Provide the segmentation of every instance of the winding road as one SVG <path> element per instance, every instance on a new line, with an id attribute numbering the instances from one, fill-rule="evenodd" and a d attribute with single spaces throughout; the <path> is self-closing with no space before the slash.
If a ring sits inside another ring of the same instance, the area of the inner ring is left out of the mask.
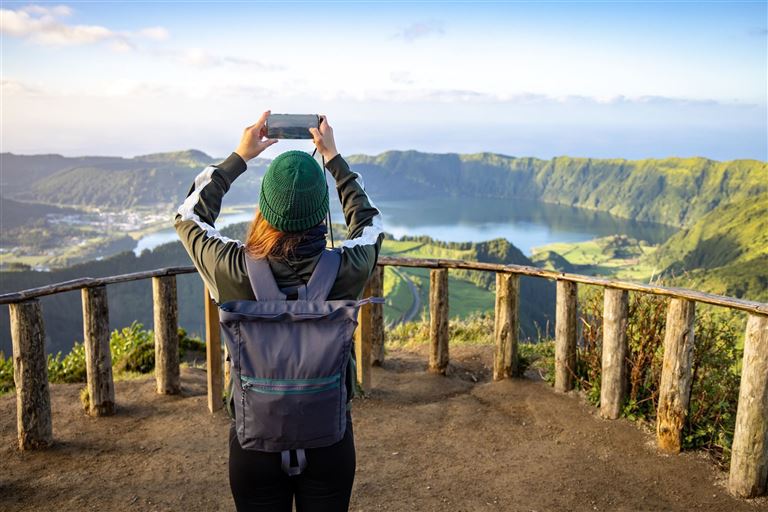
<path id="1" fill-rule="evenodd" d="M 420 292 L 418 288 L 411 279 L 410 279 L 398 269 L 390 267 L 395 274 L 406 282 L 411 292 L 413 299 L 411 305 L 407 311 L 402 315 L 400 319 L 394 322 L 394 325 L 411 321 L 417 316 L 421 308 L 421 303 Z"/>

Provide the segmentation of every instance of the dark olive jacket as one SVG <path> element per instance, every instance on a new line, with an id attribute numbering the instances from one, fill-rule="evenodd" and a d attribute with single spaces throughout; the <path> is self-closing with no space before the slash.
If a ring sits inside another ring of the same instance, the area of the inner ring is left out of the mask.
<path id="1" fill-rule="evenodd" d="M 256 300 L 247 275 L 244 242 L 223 237 L 214 226 L 220 211 L 223 198 L 235 179 L 247 169 L 246 164 L 238 154 L 232 153 L 223 163 L 206 167 L 195 179 L 185 200 L 179 208 L 175 218 L 174 225 L 180 239 L 209 290 L 212 298 L 219 305 L 232 300 Z M 365 285 L 376 264 L 383 238 L 381 214 L 366 194 L 360 174 L 352 172 L 344 159 L 339 155 L 325 164 L 334 179 L 348 229 L 346 240 L 341 245 L 341 264 L 336 280 L 328 296 L 329 300 L 355 300 L 360 298 Z M 267 258 L 279 288 L 296 287 L 300 282 L 307 283 L 320 257 L 320 253 L 314 256 L 286 261 L 280 258 Z M 354 361 L 350 360 L 346 384 L 349 398 L 353 397 Z"/>
<path id="2" fill-rule="evenodd" d="M 220 211 L 223 198 L 235 179 L 247 169 L 246 164 L 238 154 L 232 153 L 223 163 L 206 167 L 195 179 L 186 198 L 175 216 L 174 226 L 181 241 L 206 284 L 214 301 L 219 305 L 231 300 L 255 300 L 247 275 L 243 242 L 223 237 L 214 226 Z M 346 161 L 338 155 L 325 165 L 334 178 L 348 229 L 346 240 L 341 244 L 342 256 L 339 273 L 328 299 L 358 299 L 377 261 L 383 237 L 381 215 L 365 192 L 360 174 L 351 171 Z M 279 287 L 286 288 L 307 282 L 319 258 L 319 254 L 289 261 L 270 257 L 269 263 Z"/>

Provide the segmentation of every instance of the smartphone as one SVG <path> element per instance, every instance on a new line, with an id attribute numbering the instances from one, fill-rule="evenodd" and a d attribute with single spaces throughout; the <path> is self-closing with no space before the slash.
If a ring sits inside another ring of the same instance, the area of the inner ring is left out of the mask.
<path id="1" fill-rule="evenodd" d="M 315 114 L 301 115 L 303 114 L 272 114 L 267 118 L 266 125 L 266 137 L 278 139 L 313 139 L 309 128 L 318 128 L 320 123 L 320 116 Z"/>

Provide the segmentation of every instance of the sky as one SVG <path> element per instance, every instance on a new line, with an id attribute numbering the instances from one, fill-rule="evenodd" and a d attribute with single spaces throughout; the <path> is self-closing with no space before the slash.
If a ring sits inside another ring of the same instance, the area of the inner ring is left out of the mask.
<path id="1" fill-rule="evenodd" d="M 482 2 L 160 2 L 135 0 L 128 2 L 81 1 L 61 3 L 3 1 L 0 13 L 2 94 L 1 151 L 73 155 L 135 155 L 192 148 L 223 157 L 235 148 L 243 129 L 268 108 L 277 113 L 322 113 L 329 116 L 341 153 L 377 153 L 392 149 L 468 153 L 487 151 L 510 155 L 549 158 L 560 155 L 623 158 L 703 156 L 719 160 L 746 158 L 768 160 L 768 0 L 713 2 Z M 270 158 L 287 149 L 311 149 L 311 142 L 280 142 L 263 155 Z"/>

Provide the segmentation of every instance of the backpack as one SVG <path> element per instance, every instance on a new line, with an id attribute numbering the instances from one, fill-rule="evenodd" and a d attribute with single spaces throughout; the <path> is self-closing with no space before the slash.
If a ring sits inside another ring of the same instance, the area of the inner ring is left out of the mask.
<path id="1" fill-rule="evenodd" d="M 237 436 L 242 449 L 281 452 L 283 468 L 289 475 L 300 474 L 306 465 L 304 449 L 328 446 L 342 440 L 346 429 L 347 377 L 359 306 L 369 302 L 384 303 L 382 298 L 369 298 L 361 300 L 326 300 L 337 276 L 341 260 L 340 249 L 326 250 L 322 254 L 307 284 L 290 290 L 279 289 L 267 261 L 246 256 L 247 271 L 256 300 L 235 300 L 220 304 L 220 322 L 231 361 L 232 389 Z M 296 450 L 297 466 L 290 466 L 290 450 Z M 287 300 L 287 292 L 297 292 L 297 300 Z"/>

